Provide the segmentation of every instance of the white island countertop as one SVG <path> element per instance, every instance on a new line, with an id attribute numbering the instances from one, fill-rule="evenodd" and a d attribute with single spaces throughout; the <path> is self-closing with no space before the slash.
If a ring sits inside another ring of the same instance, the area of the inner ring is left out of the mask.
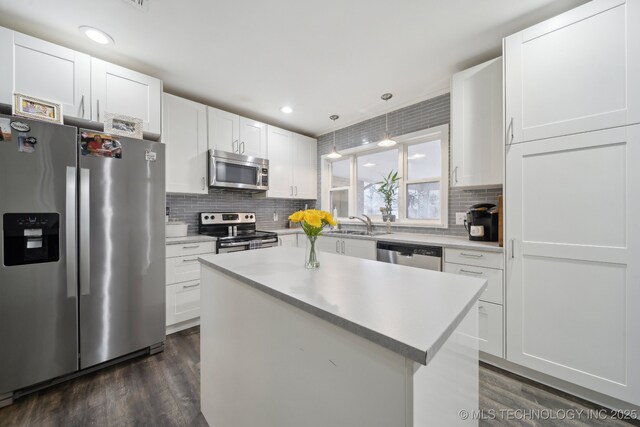
<path id="1" fill-rule="evenodd" d="M 238 252 L 219 255 L 204 255 L 199 258 L 202 264 L 224 273 L 244 283 L 421 364 L 426 366 L 469 311 L 487 286 L 485 280 L 356 258 L 328 253 L 319 253 L 320 268 L 315 270 L 304 269 L 305 250 L 300 248 L 275 247 L 259 250 Z"/>

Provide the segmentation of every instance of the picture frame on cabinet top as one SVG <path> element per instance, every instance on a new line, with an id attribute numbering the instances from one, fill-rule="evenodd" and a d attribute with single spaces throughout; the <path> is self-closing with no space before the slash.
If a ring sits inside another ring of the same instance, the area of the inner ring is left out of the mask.
<path id="1" fill-rule="evenodd" d="M 104 132 L 106 133 L 139 139 L 143 139 L 143 126 L 142 119 L 134 117 L 106 112 L 105 111 Z"/>
<path id="2" fill-rule="evenodd" d="M 46 121 L 59 124 L 63 124 L 62 104 L 52 101 L 46 100 L 15 92 L 13 95 L 12 114 L 16 116 L 33 119 Z"/>

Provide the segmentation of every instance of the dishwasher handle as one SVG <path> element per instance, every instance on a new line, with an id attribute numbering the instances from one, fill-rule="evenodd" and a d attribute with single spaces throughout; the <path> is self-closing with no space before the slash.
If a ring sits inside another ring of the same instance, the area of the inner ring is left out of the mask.
<path id="1" fill-rule="evenodd" d="M 436 246 L 431 246 L 399 243 L 379 241 L 377 244 L 377 249 L 401 253 L 402 256 L 411 255 L 421 255 L 435 257 L 442 257 L 442 247 Z"/>

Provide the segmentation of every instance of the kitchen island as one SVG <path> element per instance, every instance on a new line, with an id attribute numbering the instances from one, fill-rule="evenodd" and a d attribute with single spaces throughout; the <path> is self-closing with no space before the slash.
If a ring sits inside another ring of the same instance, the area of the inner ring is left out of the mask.
<path id="1" fill-rule="evenodd" d="M 478 373 L 477 310 L 473 309 L 486 286 L 484 280 L 325 253 L 320 255 L 320 269 L 304 269 L 304 248 L 277 247 L 267 249 L 199 257 L 202 267 L 201 359 L 201 410 L 210 425 L 242 426 L 406 426 L 478 424 L 459 416 L 460 410 L 473 411 L 478 409 Z"/>

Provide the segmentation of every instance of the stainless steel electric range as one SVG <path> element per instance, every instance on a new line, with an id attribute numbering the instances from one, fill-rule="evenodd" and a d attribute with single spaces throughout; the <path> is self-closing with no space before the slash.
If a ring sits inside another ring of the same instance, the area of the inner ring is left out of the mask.
<path id="1" fill-rule="evenodd" d="M 257 249 L 278 246 L 278 241 L 277 232 L 256 231 L 256 217 L 255 213 L 238 212 L 236 213 L 224 212 L 203 212 L 199 214 L 199 233 L 217 238 L 216 245 L 216 253 L 223 253 Z"/>

